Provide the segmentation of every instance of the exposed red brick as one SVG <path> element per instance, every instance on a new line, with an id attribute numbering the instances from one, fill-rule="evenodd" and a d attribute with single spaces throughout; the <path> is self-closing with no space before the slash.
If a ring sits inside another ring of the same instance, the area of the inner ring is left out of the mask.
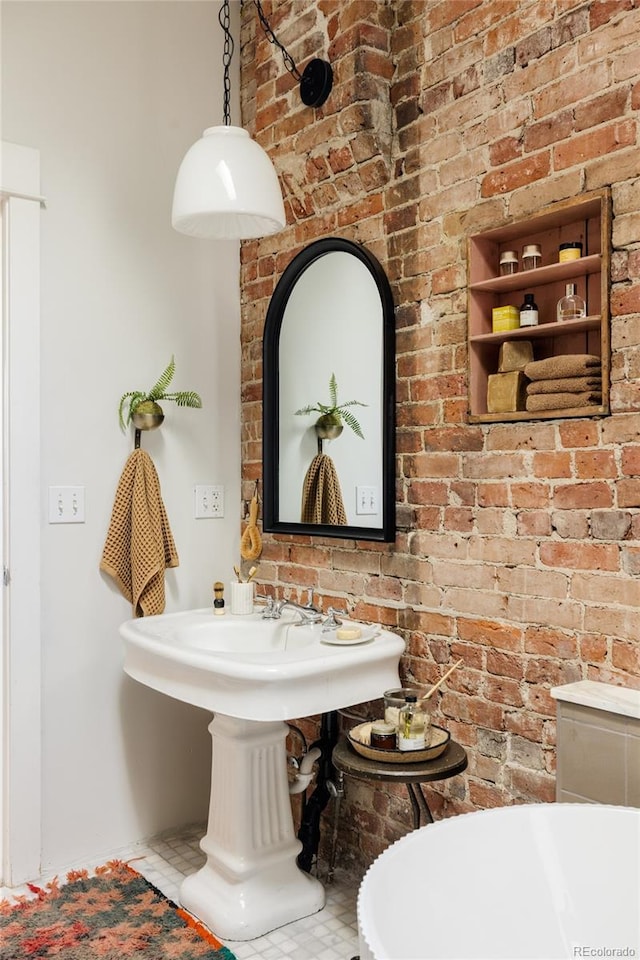
<path id="1" fill-rule="evenodd" d="M 588 133 L 574 136 L 570 141 L 558 145 L 553 151 L 554 169 L 560 170 L 604 155 L 627 146 L 631 146 L 636 143 L 637 125 L 634 120 L 629 119 Z"/>
<path id="2" fill-rule="evenodd" d="M 594 30 L 601 26 L 620 14 L 633 8 L 633 0 L 599 0 L 599 2 L 592 5 L 589 12 L 591 29 Z"/>
<path id="3" fill-rule="evenodd" d="M 564 452 L 541 452 L 535 454 L 533 460 L 533 468 L 535 476 L 541 478 L 566 478 L 571 476 L 571 458 L 569 454 Z"/>
<path id="4" fill-rule="evenodd" d="M 603 663 L 607 655 L 608 647 L 606 638 L 602 636 L 584 636 L 580 643 L 580 654 L 582 659 L 588 662 L 595 663 Z"/>
<path id="5" fill-rule="evenodd" d="M 402 635 L 408 650 L 401 662 L 402 681 L 430 684 L 459 656 L 465 662 L 438 699 L 436 718 L 470 753 L 467 773 L 428 792 L 435 809 L 446 815 L 499 804 L 554 798 L 555 710 L 550 686 L 584 677 L 640 688 L 636 638 L 640 566 L 640 295 L 637 111 L 640 107 L 639 21 L 633 0 L 567 0 L 562 4 L 483 3 L 479 0 L 407 0 L 395 5 L 368 0 L 265 0 L 272 22 L 303 62 L 324 49 L 334 66 L 335 88 L 320 110 L 304 109 L 277 52 L 260 34 L 251 5 L 243 5 L 241 54 L 243 123 L 273 157 L 284 190 L 288 226 L 281 234 L 242 243 L 242 498 L 247 503 L 261 474 L 262 339 L 265 314 L 276 283 L 293 256 L 314 239 L 336 235 L 364 243 L 378 258 L 392 283 L 396 333 L 396 535 L 394 544 L 265 533 L 260 569 L 260 593 L 305 597 L 311 585 L 320 605 L 349 606 L 354 616 L 384 624 Z M 481 425 L 468 423 L 467 237 L 535 214 L 541 207 L 610 184 L 614 209 L 611 279 L 611 416 Z M 407 829 L 411 812 L 401 785 L 381 789 L 353 782 L 344 837 L 349 860 L 365 864 Z M 310 740 L 317 736 L 317 717 L 300 720 Z"/>
<path id="6" fill-rule="evenodd" d="M 549 174 L 551 161 L 549 153 L 545 151 L 513 163 L 484 177 L 481 186 L 481 197 L 489 197 L 511 191 L 540 179 Z"/>
<path id="7" fill-rule="evenodd" d="M 523 145 L 525 153 L 536 151 L 570 137 L 574 129 L 574 120 L 573 111 L 565 110 L 539 122 L 528 125 L 524 132 Z"/>
<path id="8" fill-rule="evenodd" d="M 618 316 L 640 312 L 640 283 L 636 283 L 632 285 L 619 285 L 612 291 L 611 302 L 611 311 L 613 316 Z"/>
<path id="9" fill-rule="evenodd" d="M 576 509 L 612 506 L 613 491 L 610 484 L 594 480 L 593 482 L 558 485 L 555 490 L 554 499 L 554 507 L 561 509 Z"/>
<path id="10" fill-rule="evenodd" d="M 542 563 L 548 566 L 575 569 L 613 570 L 617 570 L 619 565 L 618 546 L 606 544 L 591 544 L 559 543 L 550 542 L 540 545 L 540 558 Z"/>
<path id="11" fill-rule="evenodd" d="M 618 506 L 623 507 L 640 507 L 640 479 L 638 480 L 621 480 L 616 485 L 617 498 Z"/>
<path id="12" fill-rule="evenodd" d="M 567 448 L 596 446 L 598 442 L 598 427 L 596 422 L 585 420 L 579 421 L 567 421 L 560 424 L 559 429 L 560 438 L 563 446 Z"/>
<path id="13" fill-rule="evenodd" d="M 526 800 L 550 803 L 555 800 L 555 778 L 544 774 L 522 768 L 513 768 L 510 773 L 511 785 L 516 795 Z"/>
<path id="14" fill-rule="evenodd" d="M 575 462 L 576 476 L 580 479 L 607 478 L 614 478 L 617 474 L 617 469 L 614 452 L 609 450 L 602 450 L 598 451 L 580 451 L 575 454 Z"/>

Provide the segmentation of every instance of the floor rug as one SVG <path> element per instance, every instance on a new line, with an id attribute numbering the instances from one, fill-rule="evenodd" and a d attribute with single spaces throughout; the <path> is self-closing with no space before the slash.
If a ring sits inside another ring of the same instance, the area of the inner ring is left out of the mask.
<path id="1" fill-rule="evenodd" d="M 140 875 L 121 861 L 112 861 L 95 871 L 91 878 L 85 870 L 68 873 L 67 883 L 50 882 L 44 889 L 29 884 L 34 897 L 17 897 L 15 902 L 0 901 L 0 960 L 144 960 L 235 960 L 234 955 L 191 915 L 179 908 Z"/>

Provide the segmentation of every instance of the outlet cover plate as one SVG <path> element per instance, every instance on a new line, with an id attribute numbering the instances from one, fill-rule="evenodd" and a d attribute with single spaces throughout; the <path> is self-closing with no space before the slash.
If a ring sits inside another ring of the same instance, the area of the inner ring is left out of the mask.
<path id="1" fill-rule="evenodd" d="M 194 486 L 194 517 L 197 519 L 212 518 L 220 518 L 224 517 L 224 486 L 211 484 L 205 484 Z"/>

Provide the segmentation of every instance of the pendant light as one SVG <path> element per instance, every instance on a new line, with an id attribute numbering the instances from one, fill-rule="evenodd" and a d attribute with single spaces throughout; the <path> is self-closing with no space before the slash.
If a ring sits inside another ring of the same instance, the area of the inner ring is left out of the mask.
<path id="1" fill-rule="evenodd" d="M 283 200 L 276 172 L 269 157 L 244 129 L 230 124 L 230 91 L 229 68 L 233 51 L 233 41 L 230 31 L 229 0 L 224 0 L 219 15 L 219 21 L 224 33 L 224 125 L 207 128 L 201 138 L 187 152 L 178 170 L 173 197 L 172 226 L 179 232 L 202 239 L 229 238 L 245 239 L 271 235 L 283 229 L 286 223 Z"/>
<path id="2" fill-rule="evenodd" d="M 186 154 L 179 169 L 174 190 L 172 225 L 177 231 L 199 238 L 255 238 L 276 233 L 284 228 L 286 219 L 278 178 L 270 158 L 242 127 L 230 126 L 230 90 L 229 69 L 234 45 L 230 30 L 229 0 L 223 0 L 219 15 L 219 21 L 224 33 L 224 126 L 209 127 Z M 263 11 L 260 0 L 254 0 L 262 27 L 269 41 L 280 49 L 286 68 L 300 84 L 300 96 L 305 106 L 318 107 L 325 102 L 332 88 L 333 76 L 331 65 L 326 61 L 314 57 L 300 74 L 291 56 L 275 36 Z"/>

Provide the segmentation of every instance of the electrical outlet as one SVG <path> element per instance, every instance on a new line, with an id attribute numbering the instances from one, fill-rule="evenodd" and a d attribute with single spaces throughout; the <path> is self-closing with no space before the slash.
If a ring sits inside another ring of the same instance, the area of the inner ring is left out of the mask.
<path id="1" fill-rule="evenodd" d="M 220 518 L 224 517 L 224 486 L 207 484 L 194 486 L 194 517 L 198 519 L 201 518 Z"/>
<path id="2" fill-rule="evenodd" d="M 85 490 L 84 486 L 49 486 L 49 524 L 66 523 L 85 523 Z"/>
<path id="3" fill-rule="evenodd" d="M 357 485 L 356 490 L 356 514 L 361 515 L 374 515 L 379 512 L 378 497 L 378 488 L 374 486 Z"/>

